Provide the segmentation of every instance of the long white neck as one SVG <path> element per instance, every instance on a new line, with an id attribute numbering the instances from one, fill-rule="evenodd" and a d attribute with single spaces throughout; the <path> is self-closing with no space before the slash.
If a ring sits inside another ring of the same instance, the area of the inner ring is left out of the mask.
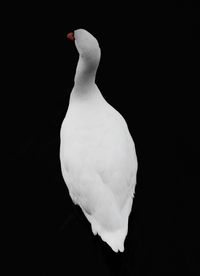
<path id="1" fill-rule="evenodd" d="M 99 63 L 99 58 L 93 57 L 94 56 L 88 57 L 90 58 L 80 55 L 79 54 L 79 58 L 76 71 L 75 77 L 74 81 L 77 88 L 81 88 L 83 90 L 89 86 L 94 85 L 95 83 L 95 79 L 97 70 Z"/>
<path id="2" fill-rule="evenodd" d="M 74 82 L 74 90 L 78 93 L 86 93 L 90 90 L 89 88 L 93 87 L 95 84 L 95 79 L 100 59 L 100 49 L 91 49 L 90 51 L 79 53 L 79 58 L 77 66 L 76 71 Z"/>
<path id="3" fill-rule="evenodd" d="M 76 71 L 74 82 L 74 86 L 70 97 L 70 101 L 76 100 L 80 101 L 84 100 L 92 100 L 96 98 L 96 99 L 100 97 L 102 98 L 102 96 L 95 82 L 96 73 L 97 71 L 100 59 L 100 55 L 90 56 L 89 58 L 81 55 L 79 55 L 79 58 Z"/>
<path id="4" fill-rule="evenodd" d="M 83 58 L 80 54 L 79 58 L 76 71 L 74 82 L 76 87 L 79 87 L 84 89 L 86 87 L 94 84 L 95 83 L 95 79 L 96 73 L 98 66 L 97 62 L 91 61 L 89 62 L 87 59 Z"/>

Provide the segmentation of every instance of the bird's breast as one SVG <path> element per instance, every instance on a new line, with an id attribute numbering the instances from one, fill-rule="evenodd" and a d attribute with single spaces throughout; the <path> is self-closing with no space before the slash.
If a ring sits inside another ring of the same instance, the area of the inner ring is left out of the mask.
<path id="1" fill-rule="evenodd" d="M 66 117 L 63 123 L 61 131 L 61 153 L 63 158 L 70 166 L 74 167 L 78 170 L 92 167 L 99 171 L 105 171 L 106 167 L 113 171 L 118 169 L 122 170 L 125 166 L 129 167 L 134 158 L 134 145 L 132 139 L 124 122 L 121 118 L 117 118 L 111 114 L 99 114 L 85 120 L 84 115 L 82 118 L 73 116 Z"/>
<path id="2" fill-rule="evenodd" d="M 60 154 L 63 170 L 67 171 L 65 179 L 67 184 L 68 182 L 74 183 L 68 188 L 76 195 L 80 193 L 86 186 L 83 182 L 83 175 L 88 174 L 89 176 L 94 175 L 94 179 L 98 176 L 101 180 L 99 185 L 105 185 L 113 195 L 114 194 L 119 206 L 123 206 L 130 189 L 134 184 L 135 180 L 132 180 L 132 174 L 137 172 L 137 162 L 135 153 L 134 144 L 130 135 L 124 119 L 113 112 L 102 112 L 88 116 L 89 112 L 81 115 L 77 112 L 73 113 L 69 112 L 63 122 L 61 130 L 61 141 Z"/>

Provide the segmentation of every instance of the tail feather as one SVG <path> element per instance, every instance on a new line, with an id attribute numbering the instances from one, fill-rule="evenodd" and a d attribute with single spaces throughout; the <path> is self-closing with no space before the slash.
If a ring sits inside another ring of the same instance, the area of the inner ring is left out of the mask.
<path id="1" fill-rule="evenodd" d="M 124 250 L 124 243 L 127 233 L 127 227 L 118 230 L 114 232 L 105 232 L 99 233 L 103 241 L 107 243 L 112 249 L 115 252 L 119 252 L 117 251 L 123 252 Z"/>

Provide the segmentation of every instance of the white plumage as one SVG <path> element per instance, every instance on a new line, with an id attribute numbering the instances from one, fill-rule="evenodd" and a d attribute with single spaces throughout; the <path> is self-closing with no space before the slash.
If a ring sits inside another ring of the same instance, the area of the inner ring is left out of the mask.
<path id="1" fill-rule="evenodd" d="M 85 30 L 79 29 L 74 32 L 74 36 L 76 47 L 79 53 L 79 59 L 76 72 L 74 88 L 71 93 L 69 105 L 66 115 L 62 124 L 61 131 L 60 157 L 62 174 L 68 188 L 71 197 L 74 203 L 80 206 L 91 225 L 94 234 L 98 233 L 101 237 L 115 252 L 124 251 L 124 241 L 126 237 L 128 229 L 128 220 L 131 210 L 136 182 L 137 162 L 134 143 L 129 132 L 127 125 L 123 117 L 104 99 L 95 82 L 95 77 L 100 58 L 100 49 L 97 40 L 89 33 Z"/>

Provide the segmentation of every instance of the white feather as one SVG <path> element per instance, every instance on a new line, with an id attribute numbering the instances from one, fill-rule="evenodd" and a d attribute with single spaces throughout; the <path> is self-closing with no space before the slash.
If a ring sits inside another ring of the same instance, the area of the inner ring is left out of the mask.
<path id="1" fill-rule="evenodd" d="M 136 183 L 137 161 L 134 143 L 124 119 L 111 105 L 106 102 L 98 88 L 94 82 L 92 75 L 81 76 L 81 71 L 79 67 L 75 77 L 75 85 L 72 91 L 69 105 L 67 113 L 62 124 L 61 131 L 60 157 L 62 174 L 68 188 L 73 202 L 81 207 L 85 215 L 91 224 L 92 230 L 94 234 L 99 234 L 104 241 L 108 243 L 115 252 L 119 251 L 124 251 L 124 242 L 128 229 L 128 218 L 131 210 L 133 197 Z M 79 30 L 75 32 L 75 39 L 81 32 L 81 37 L 88 36 L 89 33 L 83 30 Z M 82 68 L 87 67 L 87 61 L 80 61 L 81 56 L 78 61 Z M 94 69 L 94 76 L 96 72 Z"/>

